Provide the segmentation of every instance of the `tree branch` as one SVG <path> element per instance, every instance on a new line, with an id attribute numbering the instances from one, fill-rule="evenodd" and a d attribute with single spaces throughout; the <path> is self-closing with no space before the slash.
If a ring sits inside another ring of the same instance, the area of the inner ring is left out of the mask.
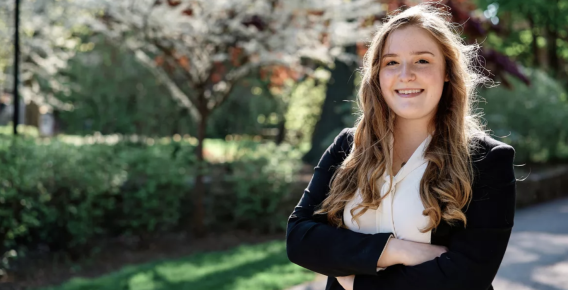
<path id="1" fill-rule="evenodd" d="M 184 93 L 161 68 L 157 67 L 151 59 L 141 50 L 136 50 L 135 53 L 136 58 L 156 76 L 160 81 L 164 83 L 174 98 L 181 104 L 189 110 L 191 117 L 195 120 L 200 120 L 200 113 L 191 101 L 189 97 Z"/>

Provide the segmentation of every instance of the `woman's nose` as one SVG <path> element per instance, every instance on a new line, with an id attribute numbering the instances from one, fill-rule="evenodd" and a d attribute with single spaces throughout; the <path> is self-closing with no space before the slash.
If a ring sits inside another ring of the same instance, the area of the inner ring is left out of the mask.
<path id="1" fill-rule="evenodd" d="M 401 67 L 400 76 L 399 74 L 400 81 L 405 82 L 411 81 L 414 80 L 415 76 L 410 65 L 411 64 L 403 64 Z"/>

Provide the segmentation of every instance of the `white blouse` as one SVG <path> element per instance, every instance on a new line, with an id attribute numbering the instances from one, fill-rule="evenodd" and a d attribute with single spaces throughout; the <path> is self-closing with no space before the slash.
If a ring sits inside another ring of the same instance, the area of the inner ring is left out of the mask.
<path id="1" fill-rule="evenodd" d="M 425 228 L 429 222 L 429 217 L 422 214 L 424 207 L 421 200 L 419 192 L 420 182 L 428 164 L 428 161 L 424 159 L 424 152 L 433 136 L 429 135 L 414 152 L 408 161 L 399 171 L 393 179 L 393 186 L 389 194 L 387 194 L 389 186 L 389 176 L 386 172 L 377 182 L 377 188 L 381 188 L 381 196 L 386 196 L 376 210 L 368 209 L 363 215 L 358 217 L 357 220 L 353 220 L 350 210 L 362 201 L 362 197 L 359 188 L 352 199 L 347 203 L 343 212 L 343 219 L 346 226 L 351 230 L 357 232 L 370 234 L 379 233 L 393 233 L 394 237 L 404 240 L 427 243 L 431 243 L 431 231 L 421 233 L 420 229 Z M 363 208 L 359 208 L 355 213 L 359 212 Z"/>

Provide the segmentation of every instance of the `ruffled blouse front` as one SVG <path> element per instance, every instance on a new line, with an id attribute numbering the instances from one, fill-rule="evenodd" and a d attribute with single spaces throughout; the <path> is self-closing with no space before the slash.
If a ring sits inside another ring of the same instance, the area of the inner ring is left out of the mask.
<path id="1" fill-rule="evenodd" d="M 420 182 L 428 164 L 428 161 L 424 159 L 424 152 L 433 136 L 429 135 L 414 152 L 408 161 L 399 171 L 393 179 L 393 186 L 389 192 L 390 176 L 386 173 L 378 180 L 375 188 L 381 188 L 380 196 L 384 197 L 379 207 L 375 210 L 369 208 L 366 212 L 355 220 L 352 219 L 351 210 L 363 200 L 359 188 L 354 196 L 346 205 L 343 214 L 343 219 L 346 226 L 351 230 L 357 232 L 370 234 L 381 233 L 393 233 L 395 238 L 417 242 L 430 243 L 431 235 L 430 231 L 423 233 L 419 231 L 429 225 L 429 217 L 422 214 L 424 209 L 419 192 Z M 359 208 L 355 213 L 359 212 L 363 208 Z"/>

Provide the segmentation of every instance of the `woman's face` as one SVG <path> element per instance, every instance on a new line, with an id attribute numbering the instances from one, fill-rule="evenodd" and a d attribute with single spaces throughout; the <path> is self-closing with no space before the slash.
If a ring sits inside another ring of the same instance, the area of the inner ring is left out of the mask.
<path id="1" fill-rule="evenodd" d="M 445 60 L 435 38 L 427 31 L 417 26 L 407 26 L 395 30 L 388 36 L 386 40 L 380 65 L 379 78 L 382 94 L 391 110 L 396 114 L 398 118 L 417 120 L 418 119 L 431 120 L 434 116 L 443 91 L 444 82 L 448 81 L 445 70 Z"/>

